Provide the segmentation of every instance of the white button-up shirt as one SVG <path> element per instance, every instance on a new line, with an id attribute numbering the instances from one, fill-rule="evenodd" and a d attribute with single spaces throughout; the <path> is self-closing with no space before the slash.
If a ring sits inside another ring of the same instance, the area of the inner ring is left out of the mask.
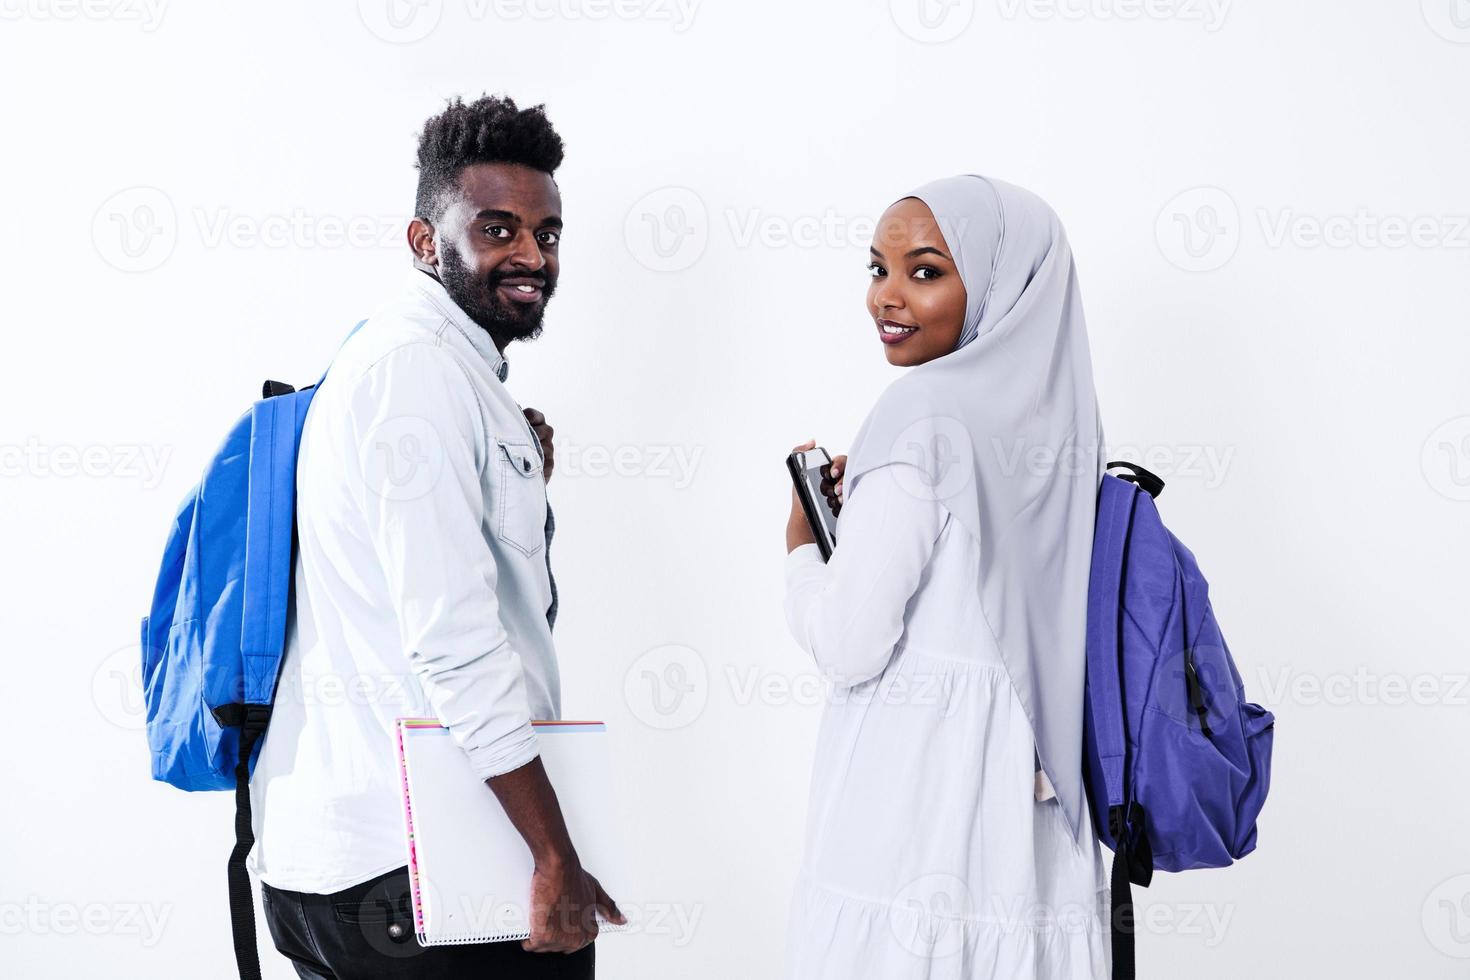
<path id="1" fill-rule="evenodd" d="M 415 269 L 406 284 L 343 345 L 307 415 L 298 464 L 294 615 L 273 715 L 251 782 L 256 840 L 251 864 L 261 879 L 277 888 L 329 894 L 406 864 L 400 781 L 392 739 L 396 717 L 437 715 L 484 779 L 518 768 L 538 755 L 531 720 L 559 717 L 559 680 L 550 627 L 556 604 L 547 555 L 551 531 L 539 443 L 504 384 L 506 365 L 487 333 L 457 307 L 437 280 Z"/>

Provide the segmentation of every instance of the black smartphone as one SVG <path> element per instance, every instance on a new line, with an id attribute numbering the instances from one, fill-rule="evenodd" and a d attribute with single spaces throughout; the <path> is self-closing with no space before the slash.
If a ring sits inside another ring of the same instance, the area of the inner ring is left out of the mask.
<path id="1" fill-rule="evenodd" d="M 830 465 L 831 459 L 825 449 L 818 447 L 812 450 L 792 452 L 787 458 L 787 467 L 797 494 L 823 560 L 829 560 L 836 543 L 836 517 L 819 488 L 823 479 L 822 468 Z"/>

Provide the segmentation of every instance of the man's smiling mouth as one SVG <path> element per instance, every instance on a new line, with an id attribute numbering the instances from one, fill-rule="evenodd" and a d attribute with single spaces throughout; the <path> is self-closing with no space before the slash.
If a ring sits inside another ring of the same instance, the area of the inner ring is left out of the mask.
<path id="1" fill-rule="evenodd" d="M 497 285 L 497 291 L 508 300 L 518 303 L 533 303 L 542 299 L 544 294 L 544 280 L 520 277 L 502 279 Z"/>

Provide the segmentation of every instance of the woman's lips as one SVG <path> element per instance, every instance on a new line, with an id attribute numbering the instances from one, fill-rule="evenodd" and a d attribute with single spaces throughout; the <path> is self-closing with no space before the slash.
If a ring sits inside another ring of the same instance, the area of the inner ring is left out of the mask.
<path id="1" fill-rule="evenodd" d="M 884 344 L 893 345 L 902 343 L 917 333 L 919 328 L 917 326 L 884 319 L 878 319 L 877 323 L 880 339 Z"/>

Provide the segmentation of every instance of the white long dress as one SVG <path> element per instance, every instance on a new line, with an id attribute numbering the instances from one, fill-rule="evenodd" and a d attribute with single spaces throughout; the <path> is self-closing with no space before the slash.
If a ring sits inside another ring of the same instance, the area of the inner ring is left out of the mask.
<path id="1" fill-rule="evenodd" d="M 820 727 L 811 787 L 807 848 L 792 907 L 788 976 L 801 980 L 956 980 L 972 978 L 1104 978 L 1110 975 L 1107 879 L 1091 818 L 1085 816 L 1082 846 L 1075 844 L 1057 799 L 1037 771 L 1032 731 L 987 625 L 976 587 L 980 544 L 936 502 L 908 493 L 890 465 L 864 475 L 843 505 L 834 557 L 825 565 L 813 544 L 788 555 L 786 614 L 793 634 L 834 685 Z"/>

